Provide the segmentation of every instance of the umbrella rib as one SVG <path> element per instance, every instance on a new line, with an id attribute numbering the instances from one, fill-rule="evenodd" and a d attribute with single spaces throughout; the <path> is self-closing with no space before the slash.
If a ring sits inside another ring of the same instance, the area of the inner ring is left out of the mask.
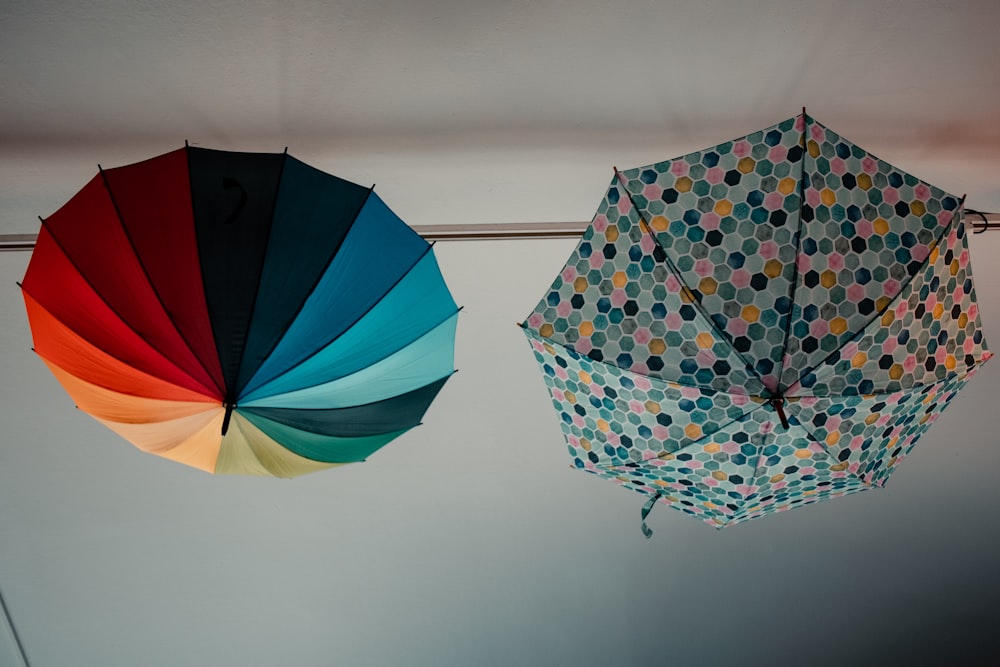
<path id="1" fill-rule="evenodd" d="M 797 424 L 809 437 L 811 441 L 819 444 L 826 456 L 836 465 L 841 465 L 844 463 L 832 455 L 824 441 L 820 440 L 798 417 L 798 415 L 793 415 Z M 846 472 L 863 483 L 866 487 L 873 488 L 871 483 L 855 473 L 851 472 L 845 468 Z M 788 403 L 789 407 L 796 403 L 793 401 Z"/>
<path id="2" fill-rule="evenodd" d="M 664 258 L 663 263 L 678 281 L 682 288 L 691 298 L 691 304 L 707 323 L 718 339 L 725 342 L 736 356 L 744 363 L 745 369 L 751 377 L 755 378 L 763 384 L 763 379 L 754 366 L 733 344 L 729 338 L 717 325 L 704 309 L 699 299 L 695 296 L 694 292 L 683 279 L 679 270 L 671 261 L 666 250 L 652 231 L 652 229 L 641 213 L 641 209 L 633 197 L 631 191 L 624 185 L 624 176 L 615 168 L 615 174 L 633 207 L 636 211 L 641 224 L 639 229 L 649 234 L 653 241 L 663 254 Z"/>
<path id="3" fill-rule="evenodd" d="M 139 338 L 148 343 L 143 335 L 115 309 L 97 289 L 91 281 L 81 270 L 49 227 L 43 218 L 41 223 L 58 249 L 82 279 L 101 302 L 105 304 L 124 326 L 136 334 Z M 131 365 L 116 354 L 106 350 L 84 336 L 51 313 L 48 307 L 38 299 L 22 283 L 20 287 L 22 291 L 28 294 L 51 315 L 76 335 L 98 349 L 124 364 Z M 158 349 L 150 344 L 149 347 L 155 354 L 195 382 L 200 387 L 207 390 L 210 389 L 173 360 L 166 356 Z M 204 394 L 210 396 L 213 394 Z M 161 378 L 157 378 L 166 382 Z"/>
<path id="4" fill-rule="evenodd" d="M 317 355 L 332 344 L 353 327 L 379 303 L 390 292 L 406 277 L 409 273 L 432 249 L 432 245 L 428 244 L 427 248 L 399 277 L 393 284 L 389 287 L 347 326 L 333 338 L 312 352 L 274 376 L 255 386 L 254 390 L 258 389 L 297 368 Z M 459 307 L 412 341 L 418 340 L 462 310 Z M 393 350 L 377 361 L 379 361 L 400 350 Z M 255 377 L 251 377 L 244 387 L 250 386 Z M 291 327 L 289 326 L 279 339 L 279 343 Z M 353 374 L 352 372 L 340 377 L 346 377 Z"/>
<path id="5" fill-rule="evenodd" d="M 120 208 L 106 173 L 102 167 L 98 165 L 101 177 L 115 213 L 116 219 L 145 277 L 146 281 L 157 300 L 161 309 L 171 323 L 178 336 L 191 353 L 193 357 L 205 372 L 207 376 L 223 396 L 226 390 L 217 384 L 216 379 L 179 328 L 175 319 L 166 306 L 156 286 L 151 279 L 147 268 L 124 221 Z"/>
<path id="6" fill-rule="evenodd" d="M 901 284 L 899 291 L 890 299 L 883 309 L 876 312 L 863 326 L 828 355 L 800 373 L 800 379 L 831 360 L 841 353 L 845 346 L 861 338 L 868 327 L 886 313 L 900 298 L 916 277 L 929 263 L 934 250 L 939 248 L 942 240 L 961 218 L 953 214 L 952 219 L 937 238 L 931 251 L 914 273 L 905 283 Z M 955 213 L 961 212 L 962 206 L 961 201 Z"/>
<path id="7" fill-rule="evenodd" d="M 763 450 L 766 445 L 766 438 L 772 434 L 773 430 L 771 432 L 764 434 L 764 439 L 758 447 L 757 458 L 752 475 L 749 481 L 751 483 L 758 478 L 758 473 L 766 468 L 761 465 L 761 461 L 764 459 Z M 746 497 L 740 500 L 738 508 L 734 513 L 735 514 L 744 509 L 749 501 Z M 731 517 L 727 517 L 726 525 L 732 524 Z"/>
<path id="8" fill-rule="evenodd" d="M 350 377 L 365 370 L 376 363 L 380 362 L 406 348 L 400 348 L 374 361 L 368 366 L 363 367 L 335 378 L 328 379 L 291 390 L 287 391 L 283 391 L 273 395 L 266 396 L 263 398 L 272 398 L 283 395 L 316 387 Z M 408 345 L 413 343 L 427 336 L 458 313 L 462 309 L 458 309 L 440 322 L 412 340 Z M 272 379 L 256 388 L 255 391 L 262 388 L 272 381 L 281 377 L 291 370 L 302 364 L 304 360 Z M 441 377 L 448 377 L 458 371 L 454 369 L 446 375 Z M 440 378 L 435 378 L 432 382 L 442 379 Z M 310 355 L 310 358 L 315 355 Z"/>
<path id="9" fill-rule="evenodd" d="M 264 359 L 268 358 L 278 346 L 285 335 L 303 310 L 308 299 L 314 292 L 341 249 L 349 233 L 374 190 L 374 184 L 366 194 L 364 199 L 352 218 L 348 228 L 340 239 L 314 280 L 313 284 L 307 292 L 305 297 L 299 305 L 280 333 L 263 356 Z M 255 378 L 253 374 L 234 392 L 237 397 L 248 384 Z M 242 369 L 243 360 L 241 356 L 240 367 Z M 277 207 L 277 196 L 274 203 Z"/>
<path id="10" fill-rule="evenodd" d="M 755 406 L 738 417 L 730 420 L 712 432 L 704 434 L 699 438 L 691 441 L 680 447 L 672 452 L 659 453 L 656 458 L 664 458 L 670 454 L 674 454 L 709 439 L 732 424 L 745 419 L 759 409 L 763 408 L 766 404 L 751 404 Z"/>
<path id="11" fill-rule="evenodd" d="M 632 373 L 629 369 L 624 368 L 611 361 L 605 360 L 598 360 L 588 356 L 579 353 L 569 346 L 551 339 L 543 337 L 530 329 L 523 323 L 516 324 L 528 335 L 536 339 L 552 345 L 555 345 L 569 352 L 571 356 L 584 357 L 591 361 L 609 366 L 622 371 Z M 731 396 L 747 397 L 749 394 L 736 392 L 693 384 L 673 379 L 669 380 L 654 376 L 648 375 L 644 377 L 662 382 L 666 384 L 692 388 L 704 392 L 722 393 Z"/>
<path id="12" fill-rule="evenodd" d="M 226 392 L 225 400 L 229 404 L 235 404 L 240 389 L 236 385 L 239 381 L 240 374 L 257 304 L 264 272 L 263 268 L 267 263 L 267 246 L 266 244 L 257 276 L 257 282 L 254 292 L 254 297 L 248 313 L 240 347 L 239 359 L 236 365 L 236 375 L 231 392 Z M 282 154 L 281 168 L 279 172 L 269 218 L 268 235 L 269 240 L 273 231 L 274 215 L 276 210 L 284 174 L 288 161 L 287 149 Z"/>
<path id="13" fill-rule="evenodd" d="M 266 471 L 271 475 L 276 477 L 280 476 L 277 471 L 263 461 L 258 453 L 253 441 L 247 434 L 242 427 L 241 420 L 236 420 L 234 423 L 238 431 L 246 444 L 246 448 L 258 463 L 262 469 Z"/>
<path id="14" fill-rule="evenodd" d="M 664 459 L 697 444 L 709 439 L 714 435 L 732 424 L 744 419 L 757 410 L 765 406 L 762 404 L 756 406 L 738 417 L 730 420 L 712 432 L 704 434 L 700 437 L 696 439 L 686 443 L 681 447 L 669 452 L 664 451 L 658 454 L 653 458 Z M 631 461 L 618 464 L 624 467 L 640 467 L 645 461 L 636 462 Z"/>
<path id="15" fill-rule="evenodd" d="M 805 200 L 806 156 L 805 147 L 809 118 L 803 107 L 803 128 L 801 137 L 802 157 L 800 161 L 799 190 L 799 205 L 798 228 L 796 236 L 796 243 L 795 256 L 793 260 L 793 278 L 789 290 L 789 304 L 785 319 L 785 327 L 784 338 L 779 363 L 777 378 L 778 393 L 783 393 L 781 387 L 785 361 L 791 336 L 791 325 L 797 287 L 800 276 L 798 265 L 798 260 L 802 245 L 803 227 L 804 227 L 802 212 Z"/>
<path id="16" fill-rule="evenodd" d="M 838 397 L 849 396 L 874 397 L 881 396 L 888 396 L 903 391 L 917 390 L 926 387 L 951 381 L 957 378 L 964 378 L 988 360 L 979 360 L 972 366 L 965 366 L 965 372 L 954 371 L 942 378 L 927 382 L 916 383 L 910 386 L 892 390 L 885 389 L 877 391 L 867 392 L 863 394 L 841 394 L 833 395 Z M 819 398 L 832 398 L 828 395 L 800 394 L 796 393 L 795 398 L 809 396 Z"/>

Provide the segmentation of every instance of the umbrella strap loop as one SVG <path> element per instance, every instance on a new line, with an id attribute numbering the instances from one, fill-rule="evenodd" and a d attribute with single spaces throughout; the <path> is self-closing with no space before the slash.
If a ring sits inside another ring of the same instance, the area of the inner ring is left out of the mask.
<path id="1" fill-rule="evenodd" d="M 646 539 L 648 539 L 652 536 L 653 532 L 646 524 L 646 520 L 653 507 L 662 495 L 661 493 L 657 492 L 647 500 L 647 501 L 643 506 L 641 512 L 641 517 L 642 521 L 641 528 L 642 532 Z"/>

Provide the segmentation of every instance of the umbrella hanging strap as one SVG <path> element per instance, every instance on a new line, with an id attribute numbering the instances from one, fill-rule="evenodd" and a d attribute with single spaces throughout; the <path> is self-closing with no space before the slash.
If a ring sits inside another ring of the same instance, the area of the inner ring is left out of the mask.
<path id="1" fill-rule="evenodd" d="M 650 497 L 643 506 L 641 512 L 641 517 L 642 521 L 641 528 L 643 535 L 648 539 L 652 536 L 653 532 L 646 524 L 646 520 L 653 507 L 662 494 L 658 492 Z"/>

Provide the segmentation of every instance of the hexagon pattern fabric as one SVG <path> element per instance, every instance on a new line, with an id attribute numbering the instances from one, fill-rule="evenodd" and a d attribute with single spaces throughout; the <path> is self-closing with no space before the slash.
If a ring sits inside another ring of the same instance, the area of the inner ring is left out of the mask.
<path id="1" fill-rule="evenodd" d="M 960 199 L 888 165 L 803 114 L 766 129 L 677 159 L 616 173 L 592 223 L 554 283 L 523 324 L 560 418 L 574 466 L 630 487 L 720 527 L 801 505 L 883 485 L 891 472 L 989 355 L 981 332 Z"/>

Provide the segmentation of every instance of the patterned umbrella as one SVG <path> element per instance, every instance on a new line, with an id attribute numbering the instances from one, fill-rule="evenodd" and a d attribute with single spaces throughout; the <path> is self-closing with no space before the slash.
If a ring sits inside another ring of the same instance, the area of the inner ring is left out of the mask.
<path id="1" fill-rule="evenodd" d="M 686 156 L 616 174 L 595 218 L 558 277 L 523 325 L 558 412 L 574 466 L 649 495 L 642 517 L 657 501 L 698 517 L 719 528 L 805 504 L 881 486 L 989 354 L 981 333 L 960 200 L 880 160 L 803 114 L 769 128 Z"/>
<path id="2" fill-rule="evenodd" d="M 441 276 L 431 246 L 400 220 L 373 191 L 314 169 L 288 155 L 237 153 L 187 147 L 146 161 L 101 172 L 44 223 L 22 286 L 36 351 L 79 406 L 140 449 L 211 472 L 289 477 L 363 459 L 419 422 L 452 369 L 457 308 Z"/>

